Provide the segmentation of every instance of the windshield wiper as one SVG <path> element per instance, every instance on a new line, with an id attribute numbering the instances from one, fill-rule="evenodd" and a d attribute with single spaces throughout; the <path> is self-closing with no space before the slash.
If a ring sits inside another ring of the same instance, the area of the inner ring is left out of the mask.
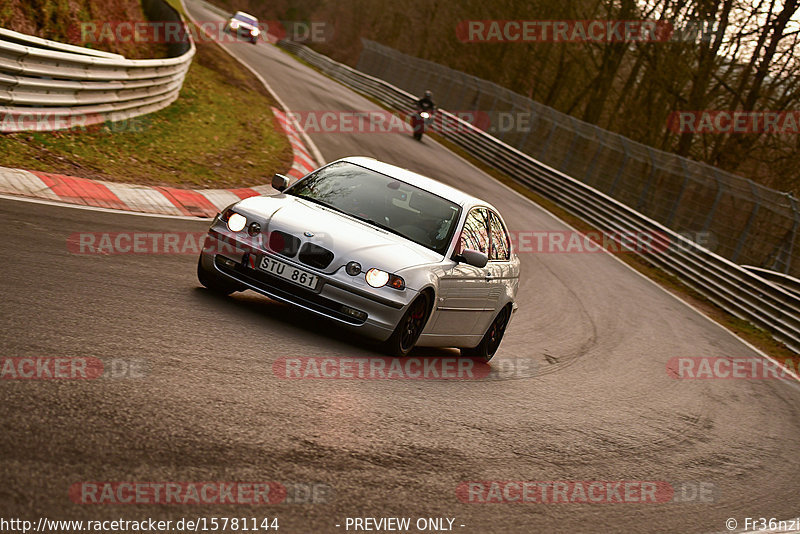
<path id="1" fill-rule="evenodd" d="M 300 194 L 295 194 L 291 193 L 289 194 L 298 198 L 312 202 L 322 206 L 339 212 L 344 213 L 343 211 L 316 198 L 312 197 L 305 196 Z"/>
<path id="2" fill-rule="evenodd" d="M 337 212 L 356 219 L 395 233 L 392 229 L 373 220 L 350 213 L 334 206 L 326 203 L 318 199 L 298 194 L 294 194 L 295 197 L 307 200 Z"/>
<path id="3" fill-rule="evenodd" d="M 402 235 L 392 228 L 373 220 L 355 215 L 350 215 L 359 220 L 375 226 L 384 230 L 398 235 Z M 407 236 L 402 236 L 405 237 Z"/>
<path id="4" fill-rule="evenodd" d="M 292 196 L 312 202 L 365 223 L 372 225 L 381 229 L 409 240 L 426 248 L 431 249 L 430 245 L 418 241 L 386 225 L 369 218 L 363 217 L 347 212 L 313 197 L 308 197 L 298 194 L 293 194 Z"/>
<path id="5" fill-rule="evenodd" d="M 413 242 L 426 248 L 431 249 L 430 245 L 419 241 L 394 229 L 383 224 L 377 222 L 373 220 L 362 217 L 350 215 L 359 220 L 375 226 L 379 228 L 404 238 L 409 240 Z"/>
<path id="6" fill-rule="evenodd" d="M 335 206 L 326 203 L 318 199 L 297 194 L 294 195 L 297 199 L 298 198 L 310 201 L 333 211 L 337 212 L 356 219 L 360 221 L 369 223 L 382 228 L 388 231 L 394 232 L 393 230 L 376 222 L 372 220 L 361 217 L 343 210 Z"/>

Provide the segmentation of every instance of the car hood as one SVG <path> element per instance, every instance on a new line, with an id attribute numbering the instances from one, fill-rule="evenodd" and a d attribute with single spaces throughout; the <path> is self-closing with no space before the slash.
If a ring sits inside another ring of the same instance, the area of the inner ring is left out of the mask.
<path id="1" fill-rule="evenodd" d="M 232 19 L 231 23 L 235 22 L 238 26 L 240 28 L 246 29 L 249 30 L 258 29 L 258 27 L 257 26 L 237 19 Z"/>
<path id="2" fill-rule="evenodd" d="M 309 242 L 330 250 L 334 255 L 334 259 L 324 271 L 333 272 L 352 261 L 358 261 L 364 270 L 374 267 L 391 272 L 397 272 L 405 268 L 442 261 L 443 256 L 405 238 L 311 202 L 292 196 L 282 195 L 251 197 L 240 202 L 235 206 L 236 210 L 264 221 L 269 232 L 282 231 L 297 237 L 302 243 Z"/>

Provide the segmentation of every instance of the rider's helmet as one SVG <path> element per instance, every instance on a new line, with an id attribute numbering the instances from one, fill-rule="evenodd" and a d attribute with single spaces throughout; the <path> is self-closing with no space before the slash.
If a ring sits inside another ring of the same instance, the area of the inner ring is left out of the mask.
<path id="1" fill-rule="evenodd" d="M 426 90 L 424 94 L 425 97 L 430 99 L 431 97 L 432 99 L 432 92 L 430 90 Z"/>

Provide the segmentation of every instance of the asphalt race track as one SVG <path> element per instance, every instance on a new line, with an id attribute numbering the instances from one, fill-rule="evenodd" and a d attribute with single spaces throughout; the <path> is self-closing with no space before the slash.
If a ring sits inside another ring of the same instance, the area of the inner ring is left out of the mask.
<path id="1" fill-rule="evenodd" d="M 314 356 L 365 358 L 378 355 L 374 347 L 310 316 L 249 292 L 221 299 L 198 286 L 195 254 L 74 254 L 67 238 L 81 232 L 200 232 L 208 222 L 104 212 L 0 198 L 3 227 L 2 357 L 91 357 L 121 368 L 117 375 L 94 380 L 0 380 L 1 517 L 68 519 L 122 519 L 201 517 L 278 517 L 282 532 L 344 532 L 347 517 L 455 518 L 453 529 L 459 532 L 720 532 L 729 518 L 759 517 L 785 519 L 798 517 L 800 476 L 800 388 L 781 380 L 677 380 L 667 373 L 667 362 L 674 357 L 758 357 L 746 344 L 607 254 L 523 254 L 519 307 L 486 380 L 285 380 L 272 372 L 278 358 Z M 563 223 L 428 139 L 419 144 L 406 134 L 310 134 L 327 162 L 346 155 L 366 155 L 418 171 L 482 197 L 499 207 L 512 231 L 568 230 Z M 290 489 L 289 498 L 276 505 L 75 504 L 69 495 L 71 485 L 88 481 L 277 481 Z M 455 489 L 468 481 L 662 481 L 677 489 L 670 503 L 462 503 Z M 274 46 L 227 45 L 263 76 L 292 110 L 378 110 L 374 104 L 297 62 Z M 219 16 L 192 3 L 190 10 L 198 20 L 217 20 Z M 413 355 L 455 357 L 455 351 L 418 349 Z M 323 488 L 317 498 L 303 498 L 303 488 Z"/>

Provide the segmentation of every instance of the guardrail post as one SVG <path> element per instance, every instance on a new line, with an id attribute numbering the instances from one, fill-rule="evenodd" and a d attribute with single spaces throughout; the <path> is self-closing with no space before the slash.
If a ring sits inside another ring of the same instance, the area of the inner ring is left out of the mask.
<path id="1" fill-rule="evenodd" d="M 565 171 L 568 167 L 572 160 L 573 153 L 574 147 L 576 143 L 579 136 L 578 130 L 574 126 L 574 120 L 572 126 L 573 126 L 572 131 L 573 135 L 566 153 L 564 158 L 559 166 L 559 170 Z"/>
<path id="2" fill-rule="evenodd" d="M 587 169 L 582 180 L 584 182 L 589 182 L 589 178 L 594 168 L 596 161 L 604 147 L 603 142 L 599 142 L 595 144 L 597 144 L 597 148 L 590 161 L 587 167 Z"/>
<path id="3" fill-rule="evenodd" d="M 716 210 L 724 192 L 724 188 L 722 183 L 716 175 L 715 172 L 714 179 L 717 186 L 717 192 L 714 200 L 712 204 L 711 208 L 706 216 L 702 229 L 703 232 L 707 232 L 713 220 Z"/>
<path id="4" fill-rule="evenodd" d="M 467 75 L 463 73 L 460 74 L 462 78 L 460 82 L 461 87 L 461 91 L 458 98 L 459 108 L 462 109 L 468 109 L 462 104 L 466 99 L 466 95 L 468 88 L 468 84 L 466 83 Z"/>
<path id="5" fill-rule="evenodd" d="M 671 208 L 665 224 L 670 227 L 671 227 L 678 208 L 679 206 L 686 188 L 689 180 L 689 171 L 685 159 L 681 158 L 680 161 L 684 174 L 684 178 L 682 182 L 681 188 Z"/>
<path id="6" fill-rule="evenodd" d="M 644 186 L 641 193 L 636 206 L 637 211 L 640 211 L 645 201 L 654 180 L 656 169 L 656 165 L 654 156 L 652 148 L 646 147 L 650 158 L 651 170 L 648 176 L 647 181 Z"/>
<path id="7" fill-rule="evenodd" d="M 786 260 L 784 262 L 784 274 L 790 274 L 792 264 L 795 240 L 796 242 L 798 235 L 798 229 L 800 226 L 800 213 L 798 210 L 797 202 L 793 195 L 789 192 L 788 197 L 793 214 L 793 224 L 789 238 Z"/>
<path id="8" fill-rule="evenodd" d="M 534 128 L 534 118 L 537 129 L 541 121 L 541 115 L 540 111 L 532 100 L 526 98 L 527 109 L 531 116 L 530 120 L 528 122 L 528 128 L 521 140 L 517 144 L 517 149 L 527 153 L 531 153 L 534 151 L 526 151 L 525 148 L 529 137 Z"/>
<path id="9" fill-rule="evenodd" d="M 511 108 L 508 113 L 511 115 L 512 123 L 516 128 L 517 122 L 514 117 L 515 104 L 510 100 Z M 499 132 L 497 136 L 495 131 L 495 135 L 501 142 L 509 131 L 509 129 L 502 129 Z M 489 114 L 490 116 L 495 115 L 499 116 L 499 112 L 490 111 Z M 502 101 L 506 102 L 505 99 Z"/>
<path id="10" fill-rule="evenodd" d="M 753 209 L 739 238 L 731 259 L 732 261 L 737 262 L 742 249 L 753 222 L 760 208 L 760 197 L 754 183 L 749 179 L 748 183 L 755 199 L 755 204 Z"/>
<path id="11" fill-rule="evenodd" d="M 538 156 L 537 154 L 537 159 L 543 159 L 546 151 L 558 126 L 555 122 L 551 121 L 551 127 L 546 139 L 540 146 Z"/>
<path id="12" fill-rule="evenodd" d="M 627 163 L 629 158 L 629 154 L 628 150 L 627 145 L 624 138 L 620 137 L 621 143 L 623 150 L 623 160 L 607 192 L 608 194 L 613 196 L 614 192 L 615 192 L 622 174 Z"/>
<path id="13" fill-rule="evenodd" d="M 386 73 L 388 69 L 389 63 L 389 58 L 384 54 L 379 54 L 378 57 L 379 60 L 377 70 L 376 76 L 382 78 L 386 77 Z"/>
<path id="14" fill-rule="evenodd" d="M 494 96 L 488 112 L 491 114 L 495 113 L 496 106 L 499 96 L 499 94 L 496 87 L 493 87 L 494 90 L 492 92 Z M 480 99 L 479 97 L 476 103 L 480 104 Z M 478 110 L 476 109 L 476 111 L 480 111 Z M 476 108 L 478 107 L 477 105 Z"/>
<path id="15" fill-rule="evenodd" d="M 781 241 L 775 248 L 775 256 L 769 269 L 786 274 L 791 274 L 790 272 L 794 247 L 794 243 L 797 238 L 797 231 L 800 224 L 800 214 L 798 214 L 796 201 L 790 193 L 786 195 L 789 201 L 793 216 L 793 223 L 791 229 L 787 231 Z"/>
<path id="16" fill-rule="evenodd" d="M 455 84 L 453 79 L 448 79 L 449 83 L 446 83 L 447 92 L 445 94 L 440 100 L 443 106 L 447 106 L 450 109 L 454 109 L 450 105 L 450 97 L 453 90 Z"/>

